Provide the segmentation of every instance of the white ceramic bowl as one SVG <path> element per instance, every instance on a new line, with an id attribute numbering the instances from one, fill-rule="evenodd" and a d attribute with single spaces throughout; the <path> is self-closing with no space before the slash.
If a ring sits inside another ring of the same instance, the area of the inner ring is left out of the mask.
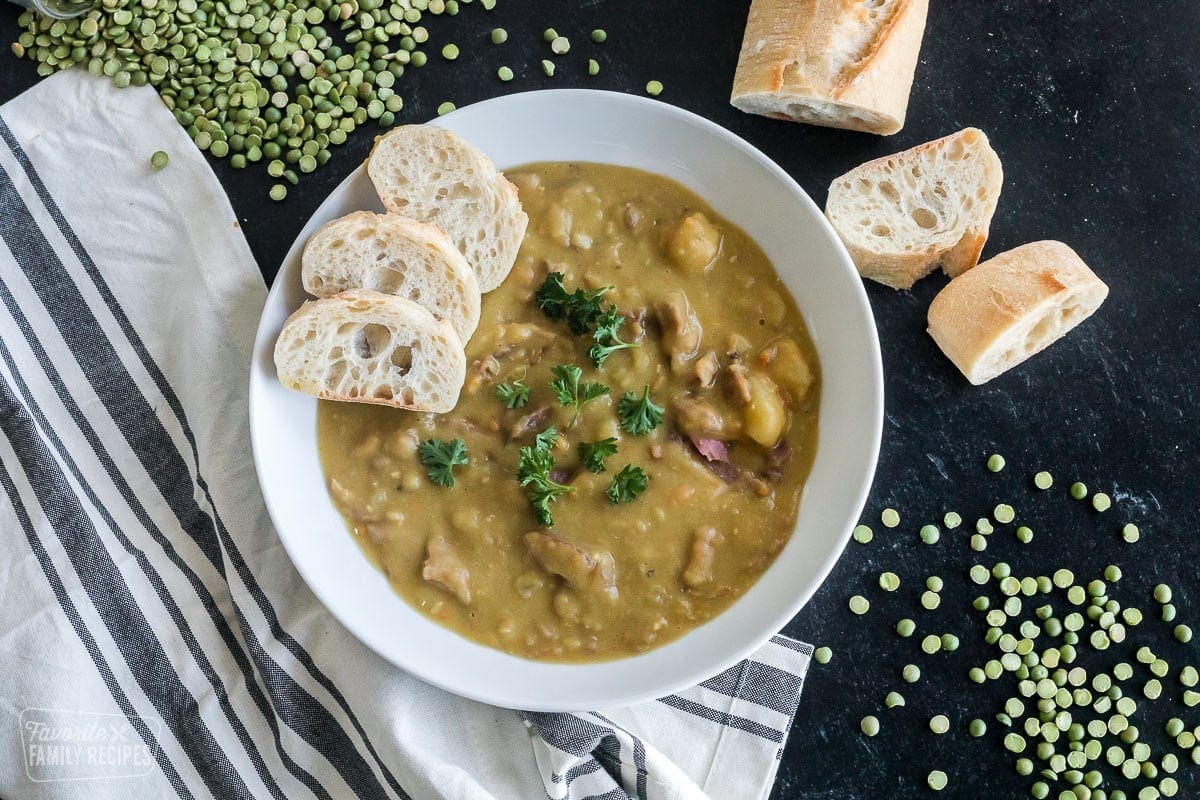
<path id="1" fill-rule="evenodd" d="M 660 696 L 708 678 L 751 653 L 791 619 L 815 591 L 836 562 L 861 511 L 874 472 L 882 424 L 882 370 L 875 327 L 863 287 L 848 256 L 816 205 L 783 170 L 740 138 L 695 115 L 663 103 L 628 95 L 586 90 L 556 90 L 506 96 L 461 109 L 436 121 L 483 149 L 501 169 L 536 161 L 570 160 L 612 163 L 645 169 L 681 181 L 758 242 L 798 301 L 819 354 L 822 372 L 818 451 L 792 538 L 762 578 L 725 613 L 674 642 L 636 657 L 587 665 L 541 663 L 520 659 L 469 641 L 423 617 L 398 597 L 353 541 L 327 495 L 316 449 L 316 401 L 279 385 L 272 362 L 273 345 L 284 320 L 305 298 L 300 281 L 300 257 L 304 242 L 322 224 L 356 209 L 382 210 L 363 168 L 350 175 L 314 214 L 291 249 L 270 292 L 258 330 L 250 384 L 250 416 L 254 454 L 263 495 L 282 542 L 315 595 L 359 639 L 393 664 L 452 692 L 496 705 L 532 710 L 582 710 L 617 706 Z"/>

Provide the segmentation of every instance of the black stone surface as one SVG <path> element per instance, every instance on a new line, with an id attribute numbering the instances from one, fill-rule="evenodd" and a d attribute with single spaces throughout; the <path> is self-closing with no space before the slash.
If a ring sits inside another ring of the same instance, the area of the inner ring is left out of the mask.
<path id="1" fill-rule="evenodd" d="M 1126 576 L 1112 596 L 1147 609 L 1147 622 L 1101 660 L 1131 659 L 1134 640 L 1154 643 L 1173 666 L 1200 660 L 1196 645 L 1175 644 L 1147 592 L 1159 580 L 1173 583 L 1181 618 L 1200 628 L 1197 455 L 1200 438 L 1200 260 L 1195 241 L 1200 233 L 1200 5 L 1182 2 L 957 0 L 932 7 L 905 130 L 889 139 L 743 116 L 726 102 L 748 4 L 729 0 L 560 2 L 503 0 L 490 15 L 476 5 L 430 24 L 433 42 L 457 41 L 465 53 L 455 65 L 435 58 L 397 83 L 406 105 L 401 121 L 424 121 L 447 98 L 461 105 L 502 93 L 572 85 L 638 92 L 653 77 L 667 86 L 661 99 L 707 116 L 748 139 L 785 167 L 822 204 L 829 180 L 860 163 L 971 124 L 985 129 L 1005 164 L 1005 187 L 985 255 L 1043 237 L 1069 242 L 1112 288 L 1099 314 L 1050 350 L 981 389 L 967 385 L 924 332 L 925 311 L 945 279 L 936 276 L 901 294 L 869 283 L 887 374 L 887 416 L 880 464 L 866 516 L 873 521 L 888 504 L 902 511 L 904 523 L 865 546 L 852 543 L 825 585 L 785 632 L 835 649 L 834 662 L 811 671 L 794 730 L 785 748 L 775 798 L 926 798 L 925 774 L 936 767 L 950 774 L 944 797 L 1024 797 L 1030 779 L 1017 777 L 994 722 L 984 740 L 968 739 L 964 726 L 971 717 L 991 718 L 1012 687 L 975 687 L 964 678 L 967 667 L 994 656 L 967 604 L 977 592 L 964 577 L 969 564 L 1007 560 L 1019 574 L 1039 574 L 1064 565 L 1089 578 L 1109 562 L 1122 566 Z M 268 281 L 311 210 L 366 154 L 372 137 L 364 130 L 279 205 L 266 201 L 267 175 L 215 164 Z M 970 522 L 1004 499 L 1037 531 L 1033 545 L 1019 546 L 1008 525 L 992 536 L 987 553 L 973 554 L 961 529 L 930 548 L 915 539 L 918 526 L 954 508 Z M 930 657 L 891 631 L 899 616 L 912 616 L 925 632 L 955 631 L 964 641 L 958 652 Z M 1133 721 L 1157 744 L 1163 719 L 1178 713 L 1192 725 L 1200 723 L 1200 709 L 1171 709 L 1180 688 L 1172 675 L 1165 698 Z M 551 24 L 575 44 L 553 80 L 541 75 L 541 31 Z M 36 81 L 34 69 L 0 50 L 0 103 Z M 1065 496 L 1066 483 L 1077 478 L 1114 496 L 1114 509 L 1101 516 Z M 925 613 L 917 602 L 925 575 L 946 578 L 943 609 Z M 872 740 L 858 734 L 858 721 L 866 712 L 880 715 L 884 732 Z M 15 39 L 17 10 L 0 6 L 0 42 Z M 1043 467 L 1057 476 L 1052 492 L 1034 493 L 1029 476 Z M 910 660 L 921 665 L 926 676 L 913 687 L 900 683 L 899 667 Z M 938 711 L 952 717 L 953 735 L 933 736 L 925 724 Z M 894 569 L 905 583 L 887 596 L 875 584 L 881 569 Z M 845 599 L 861 591 L 874 603 L 866 617 L 851 616 Z M 1122 544 L 1116 530 L 1130 519 L 1145 532 L 1138 545 Z M 483 41 L 493 24 L 507 27 L 511 41 L 500 49 Z M 907 708 L 882 711 L 882 697 L 891 688 L 906 694 Z M 1187 766 L 1177 776 L 1187 796 L 1197 796 L 1197 769 Z M 997 476 L 982 465 L 993 450 L 1005 454 L 1010 466 Z M 599 24 L 609 30 L 609 43 L 595 47 L 586 33 Z M 503 85 L 493 75 L 500 64 L 513 66 L 519 79 Z M 590 55 L 602 61 L 602 75 L 588 79 L 582 66 Z"/>

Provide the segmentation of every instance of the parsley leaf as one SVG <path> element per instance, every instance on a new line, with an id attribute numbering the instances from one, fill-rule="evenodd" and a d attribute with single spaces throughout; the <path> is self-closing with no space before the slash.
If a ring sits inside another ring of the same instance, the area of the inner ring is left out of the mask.
<path id="1" fill-rule="evenodd" d="M 574 487 L 557 483 L 551 479 L 550 474 L 556 463 L 543 436 L 553 431 L 556 437 L 558 432 L 551 427 L 537 437 L 537 443 L 533 446 L 522 447 L 519 452 L 518 479 L 521 485 L 526 488 L 530 502 L 539 522 L 546 527 L 553 526 L 554 520 L 548 504 L 556 501 L 560 495 L 575 491 Z"/>
<path id="2" fill-rule="evenodd" d="M 559 364 L 550 369 L 554 377 L 550 384 L 562 405 L 574 408 L 574 412 L 570 425 L 574 425 L 582 408 L 586 403 L 611 393 L 609 387 L 600 383 L 581 383 L 582 370 L 578 366 Z"/>
<path id="3" fill-rule="evenodd" d="M 636 499 L 647 488 L 648 478 L 641 468 L 633 464 L 627 464 L 613 479 L 607 491 L 607 495 L 612 504 L 627 503 Z"/>
<path id="4" fill-rule="evenodd" d="M 549 451 L 554 446 L 557 441 L 559 434 L 555 426 L 551 425 L 535 436 L 535 447 Z"/>
<path id="5" fill-rule="evenodd" d="M 547 317 L 556 320 L 565 320 L 570 330 L 576 335 L 583 335 L 591 331 L 604 312 L 602 306 L 602 298 L 613 287 L 607 286 L 592 290 L 577 289 L 569 293 L 565 290 L 562 273 L 552 271 L 535 292 L 535 302 Z"/>
<path id="6" fill-rule="evenodd" d="M 457 438 L 449 441 L 432 439 L 421 442 L 418 449 L 421 463 L 426 466 L 427 474 L 431 481 L 443 487 L 452 488 L 455 483 L 453 472 L 454 467 L 469 465 L 469 459 L 467 449 L 463 441 Z"/>
<path id="7" fill-rule="evenodd" d="M 640 398 L 633 393 L 627 391 L 619 401 L 617 410 L 621 428 L 634 435 L 643 435 L 653 430 L 661 423 L 664 413 L 664 409 L 653 402 L 649 396 L 649 388 L 647 384 L 643 394 Z"/>
<path id="8" fill-rule="evenodd" d="M 565 319 L 569 297 L 563 284 L 563 274 L 558 272 L 550 272 L 547 277 L 535 292 L 535 301 L 538 306 L 548 318 L 556 320 Z"/>
<path id="9" fill-rule="evenodd" d="M 499 384 L 496 388 L 496 396 L 510 409 L 518 409 L 524 407 L 530 396 L 530 387 L 518 379 L 511 383 Z"/>
<path id="10" fill-rule="evenodd" d="M 604 460 L 617 452 L 617 439 L 613 436 L 594 442 L 581 442 L 577 445 L 582 463 L 592 473 L 603 473 L 606 469 Z"/>
<path id="11" fill-rule="evenodd" d="M 596 367 L 600 369 L 610 355 L 619 350 L 638 347 L 638 344 L 624 342 L 620 337 L 620 329 L 626 318 L 618 312 L 616 308 L 610 305 L 597 320 L 594 335 L 596 342 L 589 350 L 589 355 Z"/>

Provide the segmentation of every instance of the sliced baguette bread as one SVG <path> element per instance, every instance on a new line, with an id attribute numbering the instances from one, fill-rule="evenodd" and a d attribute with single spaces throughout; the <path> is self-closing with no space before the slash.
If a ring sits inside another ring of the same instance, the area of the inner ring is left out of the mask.
<path id="1" fill-rule="evenodd" d="M 465 377 L 465 357 L 462 343 L 448 323 L 436 319 L 428 310 L 404 298 L 358 289 L 329 298 L 306 302 L 288 318 L 276 343 L 274 359 L 280 381 L 288 388 L 330 400 L 379 404 L 412 410 L 445 413 L 455 408 Z"/>
<path id="2" fill-rule="evenodd" d="M 890 135 L 903 127 L 928 9 L 928 0 L 752 0 L 730 102 L 742 111 L 813 124 Z"/>
<path id="3" fill-rule="evenodd" d="M 475 271 L 482 291 L 488 292 L 500 285 L 513 266 L 528 223 L 528 217 L 521 208 L 516 187 L 507 180 L 481 151 L 450 132 L 432 125 L 410 125 L 397 127 L 378 138 L 367 161 L 367 172 L 386 209 L 433 225 L 446 232 Z"/>
<path id="4" fill-rule="evenodd" d="M 938 345 L 973 385 L 983 384 L 1049 346 L 1096 311 L 1108 294 L 1108 288 L 1087 266 L 1069 246 L 1057 241 L 1038 241 L 1001 253 L 953 280 L 935 297 L 928 311 L 928 331 Z"/>
<path id="5" fill-rule="evenodd" d="M 832 181 L 825 212 L 863 276 L 897 289 L 906 289 L 940 265 L 952 278 L 975 266 L 986 241 L 1003 182 L 1002 166 L 983 132 L 973 127 L 893 155 L 868 162 Z"/>
<path id="6" fill-rule="evenodd" d="M 462 255 L 444 233 L 435 227 L 398 215 L 358 211 L 324 225 L 307 241 L 302 257 L 302 279 L 304 287 L 310 294 L 323 298 L 358 289 L 396 295 L 415 302 L 450 324 L 462 342 L 469 340 L 478 323 L 480 311 L 480 291 L 477 277 Z"/>

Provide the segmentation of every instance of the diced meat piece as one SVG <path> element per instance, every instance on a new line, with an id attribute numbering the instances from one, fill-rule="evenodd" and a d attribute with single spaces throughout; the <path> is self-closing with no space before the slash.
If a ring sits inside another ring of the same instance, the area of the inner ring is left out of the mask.
<path id="1" fill-rule="evenodd" d="M 779 468 L 790 459 L 792 453 L 790 445 L 785 441 L 781 441 L 768 452 L 768 464 L 774 468 Z"/>
<path id="2" fill-rule="evenodd" d="M 699 323 L 692 311 L 686 295 L 681 291 L 673 291 L 655 304 L 655 312 L 661 327 L 664 347 L 670 355 L 672 371 L 677 373 L 684 369 L 688 362 L 695 357 L 699 349 L 702 331 Z"/>
<path id="3" fill-rule="evenodd" d="M 742 363 L 735 363 L 730 365 L 726 372 L 726 387 L 730 396 L 739 404 L 746 405 L 751 401 L 751 388 L 746 369 Z"/>
<path id="4" fill-rule="evenodd" d="M 726 443 L 718 439 L 697 439 L 692 442 L 698 452 L 709 462 L 718 461 L 729 462 L 729 452 Z"/>
<path id="5" fill-rule="evenodd" d="M 693 272 L 705 271 L 711 267 L 720 250 L 721 240 L 721 233 L 707 218 L 703 213 L 694 212 L 684 217 L 668 243 L 667 252 L 671 260 L 678 266 Z"/>
<path id="6" fill-rule="evenodd" d="M 688 440 L 687 444 L 690 444 L 692 449 L 702 457 L 701 463 L 724 482 L 730 484 L 736 482 L 740 476 L 741 470 L 729 461 L 728 445 L 719 439 L 701 438 Z"/>
<path id="7" fill-rule="evenodd" d="M 556 342 L 556 333 L 537 324 L 522 322 L 513 322 L 499 325 L 494 328 L 481 330 L 470 342 L 470 354 L 476 357 L 482 365 L 489 356 L 497 362 L 515 354 L 518 360 L 527 363 L 534 363 L 545 350 Z"/>
<path id="8" fill-rule="evenodd" d="M 725 418 L 715 406 L 701 399 L 687 396 L 680 396 L 672 402 L 673 415 L 679 429 L 691 440 L 704 439 L 718 439 L 727 440 L 736 437 L 740 432 L 740 427 L 737 423 Z"/>
<path id="9" fill-rule="evenodd" d="M 715 383 L 716 377 L 720 369 L 719 362 L 716 353 L 712 351 L 708 351 L 696 361 L 694 368 L 696 378 L 701 386 L 706 388 L 710 387 Z"/>
<path id="10" fill-rule="evenodd" d="M 438 535 L 431 538 L 427 544 L 427 554 L 422 571 L 423 578 L 453 595 L 464 604 L 469 604 L 471 600 L 470 573 L 443 536 Z"/>
<path id="11" fill-rule="evenodd" d="M 740 469 L 731 463 L 723 461 L 711 461 L 704 464 L 724 482 L 728 484 L 732 484 L 738 481 L 742 473 Z"/>
<path id="12" fill-rule="evenodd" d="M 696 531 L 694 535 L 688 562 L 682 576 L 683 583 L 690 588 L 696 588 L 714 579 L 713 569 L 717 545 L 723 540 L 715 528 L 707 527 Z"/>
<path id="13" fill-rule="evenodd" d="M 529 433 L 543 429 L 551 413 L 551 408 L 547 406 L 531 412 L 518 419 L 509 429 L 509 437 L 510 441 Z"/>
<path id="14" fill-rule="evenodd" d="M 624 221 L 630 230 L 636 229 L 642 218 L 642 213 L 640 208 L 633 203 L 627 203 L 624 208 Z"/>
<path id="15" fill-rule="evenodd" d="M 549 471 L 550 480 L 560 484 L 569 484 L 575 475 L 574 471 L 567 467 L 561 466 L 556 466 Z"/>
<path id="16" fill-rule="evenodd" d="M 589 552 L 559 536 L 539 531 L 535 531 L 525 534 L 525 541 L 536 561 L 549 572 L 563 578 L 567 584 L 578 590 L 598 592 L 612 599 L 617 599 L 615 560 L 609 552 Z"/>
<path id="17" fill-rule="evenodd" d="M 749 354 L 751 347 L 750 341 L 740 334 L 735 332 L 729 334 L 726 341 L 725 353 L 728 359 L 732 361 L 737 361 L 746 358 Z"/>
<path id="18" fill-rule="evenodd" d="M 499 361 L 494 356 L 488 355 L 481 359 L 473 361 L 464 385 L 465 391 L 469 394 L 473 394 L 498 374 L 500 369 Z"/>

